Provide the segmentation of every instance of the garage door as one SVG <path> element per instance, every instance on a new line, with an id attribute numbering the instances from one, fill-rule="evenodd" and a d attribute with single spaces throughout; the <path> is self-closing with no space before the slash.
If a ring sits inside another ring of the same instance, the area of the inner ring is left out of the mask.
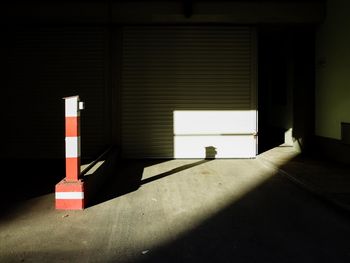
<path id="1" fill-rule="evenodd" d="M 122 84 L 122 148 L 123 156 L 129 158 L 255 158 L 257 145 L 256 140 L 257 125 L 255 72 L 254 31 L 249 27 L 188 27 L 130 26 L 123 29 Z"/>

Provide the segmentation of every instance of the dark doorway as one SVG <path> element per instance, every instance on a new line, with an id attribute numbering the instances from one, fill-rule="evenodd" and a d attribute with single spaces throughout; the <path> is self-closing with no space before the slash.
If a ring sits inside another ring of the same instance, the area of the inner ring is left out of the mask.
<path id="1" fill-rule="evenodd" d="M 290 95 L 291 84 L 289 83 L 290 73 L 290 57 L 288 51 L 290 47 L 288 40 L 289 36 L 288 31 L 280 28 L 276 29 L 264 28 L 258 31 L 258 104 L 259 124 L 258 122 L 259 138 L 258 153 L 261 153 L 280 145 L 284 143 L 285 137 L 285 132 L 292 127 L 292 98 Z"/>

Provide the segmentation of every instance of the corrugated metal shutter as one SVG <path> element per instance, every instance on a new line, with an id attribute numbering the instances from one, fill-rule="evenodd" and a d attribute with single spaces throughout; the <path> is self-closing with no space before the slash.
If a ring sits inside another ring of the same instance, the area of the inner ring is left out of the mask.
<path id="1" fill-rule="evenodd" d="M 137 158 L 141 157 L 170 158 L 176 157 L 174 153 L 174 112 L 181 111 L 246 111 L 255 110 L 255 94 L 253 64 L 253 44 L 251 27 L 167 27 L 153 26 L 151 27 L 125 27 L 123 33 L 122 101 L 122 144 L 124 157 Z"/>
<path id="2" fill-rule="evenodd" d="M 106 30 L 99 27 L 55 27 L 45 28 L 31 27 L 14 30 L 11 38 L 13 42 L 9 62 L 10 71 L 8 93 L 10 101 L 8 111 L 11 121 L 9 134 L 11 147 L 7 157 L 30 158 L 64 158 L 64 102 L 63 97 L 77 95 L 86 103 L 86 108 L 82 113 L 81 121 L 82 151 L 82 158 L 96 157 L 107 144 L 109 134 L 108 129 L 108 121 L 106 73 Z"/>

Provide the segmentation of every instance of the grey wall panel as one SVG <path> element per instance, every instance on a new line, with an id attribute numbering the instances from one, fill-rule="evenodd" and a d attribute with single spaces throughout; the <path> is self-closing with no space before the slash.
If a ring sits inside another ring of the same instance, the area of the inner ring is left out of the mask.
<path id="1" fill-rule="evenodd" d="M 252 50 L 253 46 L 252 31 L 250 27 L 155 27 L 125 27 L 123 33 L 122 99 L 122 139 L 123 153 L 125 157 L 145 157 L 172 158 L 174 150 L 173 114 L 175 110 L 250 110 L 255 109 L 254 96 L 252 90 Z"/>
<path id="2" fill-rule="evenodd" d="M 99 27 L 60 27 L 44 28 L 32 27 L 13 30 L 11 38 L 12 46 L 9 62 L 10 72 L 7 90 L 8 95 L 7 108 L 10 121 L 9 150 L 4 154 L 8 157 L 29 158 L 64 158 L 64 102 L 62 98 L 66 96 L 77 95 L 86 103 L 86 108 L 81 115 L 82 158 L 94 157 L 102 151 L 109 139 L 108 112 L 106 74 L 106 30 Z"/>

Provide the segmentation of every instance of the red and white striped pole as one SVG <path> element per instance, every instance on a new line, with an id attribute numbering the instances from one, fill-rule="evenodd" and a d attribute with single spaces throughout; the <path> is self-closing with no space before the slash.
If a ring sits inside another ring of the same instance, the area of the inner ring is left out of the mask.
<path id="1" fill-rule="evenodd" d="M 56 185 L 56 191 L 55 195 L 56 205 L 56 209 L 73 210 L 84 209 L 84 182 L 79 179 L 80 173 L 80 112 L 83 108 L 83 102 L 79 101 L 79 96 L 73 96 L 69 97 L 65 97 L 65 153 L 66 177 Z"/>
<path id="2" fill-rule="evenodd" d="M 65 138 L 66 160 L 66 181 L 76 181 L 79 179 L 80 169 L 80 123 L 79 96 L 74 96 L 65 98 Z"/>

